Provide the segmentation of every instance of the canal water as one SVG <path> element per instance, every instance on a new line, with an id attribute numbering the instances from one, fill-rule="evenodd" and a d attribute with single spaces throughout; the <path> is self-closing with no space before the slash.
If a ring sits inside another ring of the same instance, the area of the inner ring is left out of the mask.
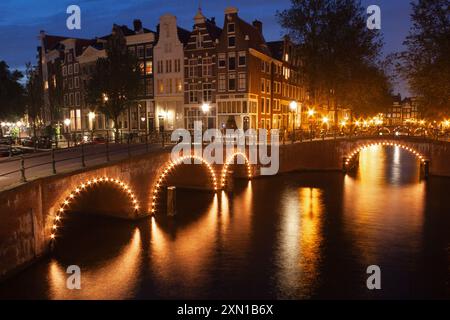
<path id="1" fill-rule="evenodd" d="M 53 256 L 42 260 L 0 285 L 0 298 L 61 299 L 157 299 L 259 298 L 290 299 L 354 298 L 358 299 L 403 298 L 450 298 L 450 179 L 433 177 L 426 181 L 421 179 L 418 161 L 413 155 L 396 147 L 376 146 L 361 152 L 359 169 L 351 175 L 333 172 L 294 173 L 246 181 L 237 181 L 233 196 L 191 192 L 178 192 L 178 215 L 174 218 L 160 217 L 134 222 L 95 217 L 89 214 L 74 214 L 67 218 Z M 66 285 L 68 265 L 78 265 L 81 269 L 81 290 L 67 290 Z M 377 264 L 381 270 L 381 290 L 371 291 L 366 288 L 367 268 Z"/>

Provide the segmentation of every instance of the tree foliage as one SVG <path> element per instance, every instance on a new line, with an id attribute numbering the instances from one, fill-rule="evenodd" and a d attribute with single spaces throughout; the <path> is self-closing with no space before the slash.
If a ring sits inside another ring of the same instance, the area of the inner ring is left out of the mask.
<path id="1" fill-rule="evenodd" d="M 26 111 L 28 115 L 30 123 L 33 129 L 33 135 L 36 136 L 36 131 L 41 113 L 44 108 L 43 91 L 43 86 L 42 79 L 39 73 L 37 68 L 33 67 L 31 63 L 26 63 L 26 72 L 27 82 L 25 88 L 26 92 L 25 97 L 25 101 Z"/>
<path id="2" fill-rule="evenodd" d="M 99 106 L 99 110 L 113 120 L 116 133 L 118 129 L 118 118 L 133 102 L 138 96 L 141 91 L 141 72 L 136 57 L 127 50 L 125 38 L 122 31 L 118 26 L 114 26 L 112 34 L 106 46 L 107 57 L 99 59 L 87 89 L 87 99 L 90 104 Z"/>
<path id="3" fill-rule="evenodd" d="M 310 95 L 314 104 L 332 105 L 351 108 L 355 113 L 372 113 L 381 110 L 389 104 L 391 91 L 391 84 L 379 61 L 382 44 L 381 36 L 377 30 L 369 30 L 366 26 L 366 18 L 364 10 L 359 1 L 353 0 L 292 0 L 291 8 L 278 13 L 280 23 L 297 43 L 303 59 L 303 72 L 306 78 Z"/>
<path id="4" fill-rule="evenodd" d="M 399 70 L 403 76 L 407 79 L 411 89 L 416 96 L 425 114 L 432 116 L 437 116 L 448 115 L 450 111 L 450 0 L 419 0 L 411 3 L 413 9 L 412 18 L 413 23 L 409 34 L 404 43 L 406 50 L 398 54 L 399 62 Z"/>
<path id="5" fill-rule="evenodd" d="M 19 82 L 23 75 L 18 71 L 10 71 L 8 66 L 5 61 L 0 61 L 0 119 L 4 119 L 15 118 L 19 117 L 23 114 L 24 108 L 23 104 L 24 90 L 23 86 Z"/>

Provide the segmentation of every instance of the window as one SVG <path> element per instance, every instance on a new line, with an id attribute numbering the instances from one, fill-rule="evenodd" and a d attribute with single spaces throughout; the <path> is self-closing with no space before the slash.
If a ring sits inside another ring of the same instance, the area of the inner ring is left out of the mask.
<path id="1" fill-rule="evenodd" d="M 70 53 L 68 54 L 67 55 L 67 59 L 69 63 L 72 62 L 72 54 Z"/>
<path id="2" fill-rule="evenodd" d="M 145 73 L 145 64 L 144 62 L 140 62 L 139 65 L 141 75 L 144 75 Z"/>
<path id="3" fill-rule="evenodd" d="M 68 95 L 66 94 L 64 94 L 64 106 L 66 106 L 67 108 L 68 104 Z"/>
<path id="4" fill-rule="evenodd" d="M 261 98 L 261 113 L 263 113 L 264 115 L 265 111 L 265 98 Z"/>
<path id="5" fill-rule="evenodd" d="M 69 98 L 69 105 L 72 106 L 73 106 L 74 102 L 74 94 L 72 93 L 70 93 Z"/>
<path id="6" fill-rule="evenodd" d="M 166 73 L 171 73 L 172 71 L 172 60 L 166 60 Z"/>
<path id="7" fill-rule="evenodd" d="M 195 59 L 190 59 L 189 62 L 189 76 L 190 78 L 194 78 L 196 76 L 197 60 Z"/>
<path id="8" fill-rule="evenodd" d="M 172 79 L 166 79 L 166 93 L 172 93 Z"/>
<path id="9" fill-rule="evenodd" d="M 264 72 L 265 72 L 265 68 L 266 64 L 265 61 L 261 61 L 261 71 Z"/>
<path id="10" fill-rule="evenodd" d="M 265 79 L 263 78 L 261 78 L 261 92 L 264 93 L 265 93 Z"/>
<path id="11" fill-rule="evenodd" d="M 196 38 L 196 48 L 202 48 L 202 35 L 199 34 Z"/>
<path id="12" fill-rule="evenodd" d="M 236 59 L 234 55 L 235 54 L 228 56 L 228 70 L 235 70 L 236 68 Z"/>
<path id="13" fill-rule="evenodd" d="M 183 88 L 183 86 L 182 79 L 176 79 L 176 92 L 178 93 L 182 92 Z"/>
<path id="14" fill-rule="evenodd" d="M 271 90 L 271 85 L 270 80 L 267 79 L 266 82 L 266 93 L 269 94 L 270 94 Z"/>
<path id="15" fill-rule="evenodd" d="M 129 54 L 133 56 L 135 56 L 136 51 L 135 53 L 135 47 L 129 47 L 128 50 Z"/>
<path id="16" fill-rule="evenodd" d="M 63 66 L 62 70 L 63 76 L 66 76 L 67 74 L 67 67 L 65 66 Z"/>
<path id="17" fill-rule="evenodd" d="M 228 23 L 227 27 L 228 33 L 234 33 L 235 31 L 235 24 L 233 23 Z"/>
<path id="18" fill-rule="evenodd" d="M 164 72 L 163 69 L 163 61 L 158 61 L 158 67 L 157 65 L 158 73 L 162 73 L 161 74 Z"/>
<path id="19" fill-rule="evenodd" d="M 157 80 L 157 89 L 159 94 L 160 92 L 160 94 L 164 92 L 164 85 L 162 80 Z"/>
<path id="20" fill-rule="evenodd" d="M 192 103 L 197 103 L 198 101 L 197 93 L 197 89 L 196 84 L 189 84 L 189 102 Z"/>
<path id="21" fill-rule="evenodd" d="M 73 74 L 73 65 L 69 65 L 68 68 L 68 74 L 71 75 Z"/>
<path id="22" fill-rule="evenodd" d="M 268 97 L 266 100 L 266 113 L 267 113 L 269 114 L 271 110 L 270 107 L 270 100 Z"/>
<path id="23" fill-rule="evenodd" d="M 240 52 L 239 54 L 238 63 L 239 67 L 245 67 L 246 65 L 246 53 L 244 52 Z"/>
<path id="24" fill-rule="evenodd" d="M 81 103 L 80 98 L 80 94 L 81 93 L 77 92 L 75 94 L 75 104 L 76 106 L 80 106 Z"/>
<path id="25" fill-rule="evenodd" d="M 146 64 L 146 68 L 145 73 L 146 75 L 150 75 L 154 72 L 153 71 L 152 61 L 147 61 Z"/>
<path id="26" fill-rule="evenodd" d="M 79 77 L 75 77 L 74 80 L 74 86 L 75 88 L 79 88 L 80 86 L 80 84 Z"/>
<path id="27" fill-rule="evenodd" d="M 219 59 L 218 57 L 219 61 L 218 64 L 219 68 L 225 68 L 226 66 L 225 54 L 219 54 Z"/>
<path id="28" fill-rule="evenodd" d="M 175 72 L 178 73 L 181 71 L 181 61 L 180 59 L 176 59 L 175 62 Z"/>
<path id="29" fill-rule="evenodd" d="M 229 36 L 228 39 L 228 47 L 231 48 L 235 47 L 235 36 Z"/>
<path id="30" fill-rule="evenodd" d="M 229 74 L 228 81 L 228 90 L 231 91 L 235 91 L 236 89 L 236 78 L 235 74 L 231 73 L 233 74 Z"/>
<path id="31" fill-rule="evenodd" d="M 153 95 L 153 79 L 146 79 L 146 95 Z"/>
<path id="32" fill-rule="evenodd" d="M 147 58 L 152 57 L 152 46 L 150 45 L 146 45 L 145 50 L 145 55 Z"/>
<path id="33" fill-rule="evenodd" d="M 246 73 L 239 73 L 238 78 L 238 86 L 239 90 L 245 90 L 246 88 Z"/>
<path id="34" fill-rule="evenodd" d="M 212 58 L 203 58 L 203 63 L 202 68 L 203 72 L 202 70 L 203 77 L 211 77 L 212 75 Z"/>
<path id="35" fill-rule="evenodd" d="M 203 102 L 211 102 L 212 100 L 212 84 L 210 83 L 204 83 L 203 86 Z"/>
<path id="36" fill-rule="evenodd" d="M 63 84 L 63 89 L 66 90 L 67 89 L 67 85 L 68 85 L 67 79 L 64 79 Z"/>
<path id="37" fill-rule="evenodd" d="M 79 64 L 77 63 L 75 64 L 74 65 L 74 74 L 78 74 L 79 72 Z"/>
<path id="38" fill-rule="evenodd" d="M 73 89 L 73 78 L 69 78 L 69 89 Z"/>
<path id="39" fill-rule="evenodd" d="M 137 57 L 140 58 L 144 58 L 144 46 L 138 46 L 137 49 Z"/>
<path id="40" fill-rule="evenodd" d="M 221 92 L 227 91 L 226 90 L 226 75 L 224 74 L 219 74 L 219 86 L 218 90 Z"/>

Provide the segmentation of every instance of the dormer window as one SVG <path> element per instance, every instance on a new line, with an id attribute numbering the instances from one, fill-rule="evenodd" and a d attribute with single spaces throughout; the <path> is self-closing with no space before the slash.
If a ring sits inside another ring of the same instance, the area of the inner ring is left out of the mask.
<path id="1" fill-rule="evenodd" d="M 235 31 L 235 24 L 233 23 L 228 23 L 227 27 L 228 33 L 234 33 Z"/>
<path id="2" fill-rule="evenodd" d="M 229 36 L 228 39 L 228 47 L 230 48 L 234 48 L 236 44 L 236 41 L 235 36 Z"/>

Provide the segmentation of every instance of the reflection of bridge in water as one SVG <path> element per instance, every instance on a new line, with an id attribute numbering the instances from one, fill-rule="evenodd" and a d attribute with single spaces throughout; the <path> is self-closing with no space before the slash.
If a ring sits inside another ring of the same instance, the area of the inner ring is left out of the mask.
<path id="1" fill-rule="evenodd" d="M 2 224 L 0 226 L 0 277 L 46 253 L 52 241 L 57 241 L 66 213 L 72 211 L 77 202 L 87 198 L 91 199 L 90 210 L 100 214 L 110 215 L 127 219 L 136 219 L 151 215 L 164 213 L 167 200 L 167 187 L 172 186 L 179 188 L 200 189 L 215 192 L 222 190 L 229 192 L 233 189 L 233 178 L 251 179 L 260 175 L 260 166 L 249 163 L 247 154 L 236 151 L 233 155 L 225 159 L 223 165 L 209 163 L 199 155 L 185 155 L 177 161 L 170 160 L 170 150 L 162 149 L 136 155 L 132 155 L 128 158 L 35 179 L 0 192 L 0 212 Z M 424 173 L 434 175 L 450 176 L 450 143 L 410 137 L 395 137 L 375 136 L 371 137 L 344 139 L 329 139 L 281 144 L 279 157 L 280 173 L 302 170 L 324 170 L 349 171 L 358 163 L 358 152 L 372 145 L 387 147 L 397 146 L 414 154 L 421 163 Z M 199 165 L 187 164 L 187 160 L 195 160 Z M 109 188 L 110 192 L 100 192 L 105 188 Z M 89 193 L 97 196 L 89 198 Z"/>

